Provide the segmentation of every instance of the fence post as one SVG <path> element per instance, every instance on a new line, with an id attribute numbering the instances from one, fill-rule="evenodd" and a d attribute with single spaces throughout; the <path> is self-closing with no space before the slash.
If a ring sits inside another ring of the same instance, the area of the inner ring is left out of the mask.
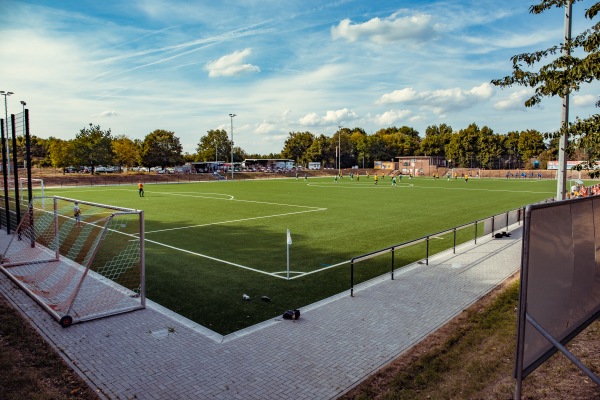
<path id="1" fill-rule="evenodd" d="M 453 228 L 453 254 L 456 254 L 456 228 Z"/>
<path id="2" fill-rule="evenodd" d="M 506 215 L 506 230 L 508 233 L 509 221 L 509 213 L 507 210 Z"/>
<path id="3" fill-rule="evenodd" d="M 495 230 L 495 216 L 492 216 L 491 218 L 492 222 L 491 233 L 492 237 L 493 237 Z"/>
<path id="4" fill-rule="evenodd" d="M 392 252 L 391 269 L 391 280 L 394 280 L 394 265 L 395 249 L 396 248 L 392 247 Z"/>
<path id="5" fill-rule="evenodd" d="M 429 236 L 426 236 L 426 257 L 425 261 L 426 259 L 425 265 L 428 265 L 429 248 Z"/>
<path id="6" fill-rule="evenodd" d="M 475 227 L 475 235 L 474 244 L 477 244 L 477 231 L 478 233 L 477 227 L 478 221 L 477 219 L 474 223 Z"/>
<path id="7" fill-rule="evenodd" d="M 354 272 L 354 261 L 352 258 L 351 262 L 351 266 L 350 281 L 350 292 L 352 298 L 353 296 L 353 290 Z"/>

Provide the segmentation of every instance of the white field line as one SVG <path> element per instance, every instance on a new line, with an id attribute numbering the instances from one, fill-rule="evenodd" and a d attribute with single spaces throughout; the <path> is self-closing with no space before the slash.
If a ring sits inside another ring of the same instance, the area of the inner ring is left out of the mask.
<path id="1" fill-rule="evenodd" d="M 149 239 L 145 239 L 146 242 L 148 242 L 178 251 L 179 251 L 196 256 L 204 258 L 229 265 L 248 270 L 259 273 L 278 278 L 283 279 L 287 279 L 284 277 L 282 277 L 275 274 L 266 272 L 261 270 L 249 267 L 239 264 L 227 261 L 206 255 L 199 253 L 190 251 L 185 249 L 179 248 Z"/>
<path id="2" fill-rule="evenodd" d="M 297 273 L 298 275 L 289 278 L 290 280 L 306 276 L 312 274 L 324 271 L 342 265 L 350 263 L 351 260 L 348 260 L 322 268 L 308 272 L 304 273 Z"/>
<path id="3" fill-rule="evenodd" d="M 186 226 L 175 228 L 170 228 L 145 232 L 146 234 L 153 233 L 169 231 L 186 229 L 216 225 L 219 225 L 247 221 L 254 220 L 271 218 L 292 215 L 313 212 L 324 211 L 328 209 L 324 208 L 320 208 L 311 210 L 301 211 L 279 214 L 270 215 L 255 217 L 240 219 L 225 221 L 216 222 L 196 225 Z"/>
<path id="4" fill-rule="evenodd" d="M 240 219 L 216 222 L 204 224 L 186 226 L 175 228 L 170 228 L 145 232 L 146 234 L 153 233 L 177 230 L 218 225 L 241 222 L 262 219 L 286 216 L 290 215 L 327 210 L 327 208 L 323 208 L 290 204 L 285 204 L 268 202 L 248 200 L 235 199 L 234 196 L 216 193 L 209 193 L 215 195 L 227 196 L 228 198 L 222 197 L 224 198 L 211 197 L 209 198 L 220 200 L 233 201 L 280 206 L 290 207 L 305 208 L 309 210 L 278 214 L 255 217 Z M 205 198 L 205 196 L 201 196 L 188 194 L 183 194 L 175 192 L 169 192 L 167 193 L 162 193 L 168 195 L 190 197 L 196 197 Z"/>
<path id="5" fill-rule="evenodd" d="M 290 204 L 277 203 L 260 201 L 236 199 L 234 196 L 225 194 L 215 193 L 207 193 L 210 194 L 225 196 L 227 196 L 230 198 L 209 197 L 198 195 L 186 194 L 175 192 L 160 193 L 165 194 L 176 196 L 192 197 L 207 198 L 222 200 L 242 202 L 251 203 L 282 206 L 312 209 L 319 210 L 327 210 L 324 208 L 309 206 Z"/>

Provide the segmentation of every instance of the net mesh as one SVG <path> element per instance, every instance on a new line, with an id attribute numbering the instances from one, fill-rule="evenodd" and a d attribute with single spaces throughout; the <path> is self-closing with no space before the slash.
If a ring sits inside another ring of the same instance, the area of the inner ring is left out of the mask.
<path id="1" fill-rule="evenodd" d="M 140 238 L 143 227 L 143 215 L 140 211 L 130 210 L 58 197 L 35 197 L 24 214 L 3 256 L 2 267 L 15 281 L 32 295 L 58 319 L 68 314 L 76 322 L 132 310 L 143 307 L 143 242 Z"/>

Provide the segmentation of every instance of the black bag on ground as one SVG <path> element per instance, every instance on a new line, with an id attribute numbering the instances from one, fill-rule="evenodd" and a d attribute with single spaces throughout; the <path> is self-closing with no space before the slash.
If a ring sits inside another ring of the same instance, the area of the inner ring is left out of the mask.
<path id="1" fill-rule="evenodd" d="M 283 313 L 283 319 L 294 320 L 295 320 L 299 319 L 300 315 L 300 310 L 296 309 L 292 310 L 288 310 Z"/>

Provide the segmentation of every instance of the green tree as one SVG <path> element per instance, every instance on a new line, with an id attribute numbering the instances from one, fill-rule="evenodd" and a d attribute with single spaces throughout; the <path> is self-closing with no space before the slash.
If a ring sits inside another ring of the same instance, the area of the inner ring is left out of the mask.
<path id="1" fill-rule="evenodd" d="M 306 166 L 309 161 L 307 157 L 307 151 L 312 144 L 315 138 L 313 134 L 309 132 L 290 132 L 288 137 L 284 143 L 284 147 L 281 153 L 282 157 L 291 159 L 295 161 L 297 165 L 302 165 Z"/>
<path id="2" fill-rule="evenodd" d="M 231 153 L 231 144 L 226 131 L 221 129 L 222 130 L 209 130 L 206 135 L 202 136 L 199 141 L 196 150 L 197 154 L 196 157 L 196 161 L 215 161 L 218 157 L 219 161 L 224 159 L 229 160 Z"/>
<path id="3" fill-rule="evenodd" d="M 182 146 L 178 137 L 175 136 L 174 132 L 158 129 L 147 135 L 143 142 L 141 155 L 144 166 L 149 167 L 157 166 L 166 167 L 174 166 L 182 163 Z"/>
<path id="4" fill-rule="evenodd" d="M 40 166 L 43 162 L 48 156 L 49 147 L 49 143 L 47 139 L 43 139 L 38 137 L 34 135 L 30 135 L 30 153 L 32 166 Z M 18 162 L 22 163 L 26 156 L 26 140 L 25 136 L 17 136 L 16 150 L 17 154 Z"/>
<path id="5" fill-rule="evenodd" d="M 479 146 L 479 139 L 481 131 L 477 125 L 473 123 L 466 128 L 460 130 L 452 135 L 448 145 L 445 146 L 446 157 L 451 160 L 453 166 L 468 167 L 477 167 L 477 157 Z"/>
<path id="6" fill-rule="evenodd" d="M 117 165 L 122 166 L 131 167 L 139 165 L 141 160 L 140 153 L 140 149 L 133 140 L 124 135 L 121 135 L 114 138 L 112 145 L 113 145 L 114 161 Z"/>
<path id="7" fill-rule="evenodd" d="M 539 156 L 541 152 L 545 150 L 546 148 L 543 135 L 539 132 L 535 130 L 527 130 L 521 132 L 519 137 L 518 144 L 519 152 L 521 156 L 521 161 L 528 162 L 531 158 L 535 158 Z"/>
<path id="8" fill-rule="evenodd" d="M 577 35 L 572 39 L 544 50 L 512 56 L 512 74 L 501 79 L 491 80 L 494 85 L 505 87 L 519 85 L 534 88 L 534 94 L 524 103 L 528 107 L 539 104 L 543 98 L 557 96 L 564 98 L 572 93 L 580 90 L 581 86 L 600 79 L 600 23 L 595 23 L 588 29 Z M 600 141 L 600 115 L 595 114 L 587 118 L 577 118 L 576 122 L 553 133 L 554 137 L 563 133 L 568 133 L 576 143 L 574 147 L 595 147 Z M 554 7 L 562 8 L 579 1 L 563 0 L 542 0 L 536 5 L 531 6 L 530 10 L 531 14 L 540 14 Z M 595 2 L 584 13 L 584 17 L 592 21 L 597 17 L 600 10 L 600 2 Z M 550 59 L 550 61 L 535 70 L 537 65 Z M 594 153 L 592 158 L 598 159 L 600 153 Z M 596 171 L 593 175 L 600 176 L 600 171 Z M 595 105 L 600 108 L 600 100 Z M 571 20 L 575 19 L 571 13 Z"/>
<path id="9" fill-rule="evenodd" d="M 62 169 L 66 167 L 74 164 L 73 153 L 73 145 L 72 141 L 67 141 L 51 137 L 48 139 L 49 143 L 48 147 L 49 149 L 49 156 L 51 163 L 54 168 Z"/>
<path id="10" fill-rule="evenodd" d="M 519 155 L 519 145 L 520 133 L 516 131 L 512 131 L 507 134 L 504 140 L 504 144 L 505 152 L 508 156 L 508 160 L 509 164 L 508 168 L 514 168 L 518 169 L 521 168 L 521 159 Z"/>
<path id="11" fill-rule="evenodd" d="M 308 162 L 320 162 L 323 167 L 328 166 L 331 161 L 334 157 L 334 152 L 332 156 L 330 148 L 330 138 L 326 137 L 325 135 L 321 134 L 313 140 L 311 146 L 307 149 L 306 154 L 306 158 Z"/>
<path id="12" fill-rule="evenodd" d="M 113 154 L 111 133 L 110 129 L 105 131 L 101 130 L 99 125 L 94 126 L 90 123 L 88 128 L 83 128 L 76 136 L 72 143 L 73 147 L 73 157 L 75 165 L 84 166 L 89 166 L 110 165 L 113 163 Z"/>
<path id="13" fill-rule="evenodd" d="M 493 130 L 485 126 L 481 130 L 479 136 L 477 148 L 478 148 L 477 157 L 479 163 L 482 168 L 492 169 L 495 168 L 499 168 L 500 158 L 504 151 L 502 137 L 493 133 Z"/>
<path id="14" fill-rule="evenodd" d="M 429 156 L 445 156 L 445 147 L 450 141 L 452 134 L 452 128 L 445 124 L 440 124 L 439 126 L 435 125 L 427 127 L 425 133 L 425 137 L 421 142 L 420 153 Z"/>
<path id="15" fill-rule="evenodd" d="M 350 136 L 350 140 L 352 148 L 354 152 L 354 159 L 357 165 L 361 166 L 366 165 L 370 162 L 369 155 L 369 138 L 365 131 L 359 128 L 355 128 Z"/>

